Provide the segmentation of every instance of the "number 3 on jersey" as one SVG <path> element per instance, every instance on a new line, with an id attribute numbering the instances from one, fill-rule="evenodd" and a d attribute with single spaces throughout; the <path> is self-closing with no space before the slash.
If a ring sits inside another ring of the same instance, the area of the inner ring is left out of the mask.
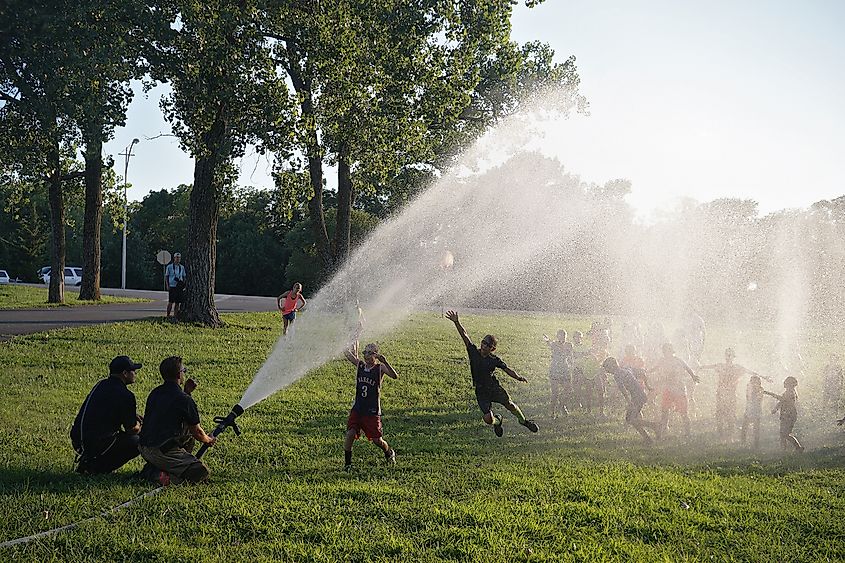
<path id="1" fill-rule="evenodd" d="M 362 385 L 361 388 L 361 396 L 365 398 L 367 397 L 367 385 Z"/>

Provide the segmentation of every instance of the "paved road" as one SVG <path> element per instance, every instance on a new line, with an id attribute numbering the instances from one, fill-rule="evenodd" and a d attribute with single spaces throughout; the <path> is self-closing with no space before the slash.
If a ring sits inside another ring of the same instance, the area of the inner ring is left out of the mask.
<path id="1" fill-rule="evenodd" d="M 152 302 L 132 303 L 37 309 L 0 310 L 0 339 L 6 339 L 14 335 L 26 334 L 60 328 L 139 319 L 165 315 L 167 303 L 167 293 L 162 291 L 104 289 L 101 293 L 108 295 L 152 299 Z M 275 298 L 219 294 L 214 296 L 218 312 L 250 312 L 273 311 L 277 309 Z M 76 288 L 66 288 L 66 300 L 75 299 Z"/>

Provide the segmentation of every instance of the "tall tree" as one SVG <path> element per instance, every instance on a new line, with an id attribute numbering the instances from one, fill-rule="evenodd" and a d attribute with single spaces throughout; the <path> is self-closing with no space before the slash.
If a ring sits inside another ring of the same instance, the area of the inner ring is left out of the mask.
<path id="1" fill-rule="evenodd" d="M 85 202 L 83 268 L 83 278 L 79 299 L 100 299 L 101 253 L 101 228 L 103 208 L 103 179 L 104 165 L 102 153 L 103 144 L 112 138 L 115 127 L 125 125 L 127 107 L 134 95 L 128 81 L 143 76 L 146 66 L 143 54 L 151 52 L 146 46 L 160 40 L 170 29 L 169 13 L 158 8 L 153 2 L 137 1 L 117 3 L 106 0 L 81 0 L 75 3 L 74 16 L 77 21 L 71 43 L 64 46 L 84 55 L 73 82 L 75 105 L 74 119 L 80 130 L 84 147 L 83 156 L 85 163 Z"/>
<path id="2" fill-rule="evenodd" d="M 223 193 L 232 183 L 235 177 L 232 161 L 243 153 L 247 143 L 260 141 L 262 133 L 271 130 L 284 131 L 283 116 L 289 103 L 286 86 L 276 73 L 266 39 L 256 31 L 257 9 L 255 0 L 245 0 L 235 3 L 224 0 L 177 0 L 178 24 L 175 35 L 162 52 L 162 78 L 170 82 L 173 92 L 161 102 L 163 110 L 182 146 L 195 160 L 194 179 L 189 206 L 188 244 L 186 260 L 189 279 L 184 307 L 180 312 L 181 319 L 213 326 L 221 324 L 214 302 L 217 227 Z"/>
<path id="3" fill-rule="evenodd" d="M 84 54 L 73 49 L 66 49 L 76 31 L 68 14 L 72 14 L 75 3 L 67 1 L 29 0 L 10 0 L 0 12 L 0 101 L 4 102 L 0 112 L 0 127 L 6 139 L 2 148 L 7 154 L 6 160 L 13 162 L 19 167 L 21 174 L 47 183 L 51 230 L 51 266 L 53 272 L 63 272 L 65 263 L 65 209 L 63 184 L 79 173 L 69 173 L 63 167 L 67 155 L 73 156 L 75 130 L 67 117 L 72 114 L 73 98 L 71 85 Z M 62 274 L 50 277 L 48 301 L 55 303 L 64 302 L 64 282 Z"/>

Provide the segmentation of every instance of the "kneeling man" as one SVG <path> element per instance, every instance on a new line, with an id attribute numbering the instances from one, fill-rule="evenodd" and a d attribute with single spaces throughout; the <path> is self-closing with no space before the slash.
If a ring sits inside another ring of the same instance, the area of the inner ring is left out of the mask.
<path id="1" fill-rule="evenodd" d="M 110 376 L 106 379 L 99 381 L 91 390 L 79 410 L 70 433 L 72 444 L 78 455 L 76 471 L 85 474 L 100 474 L 114 471 L 138 455 L 138 434 L 141 429 L 140 418 L 137 414 L 135 395 L 126 387 L 135 382 L 136 372 L 142 365 L 134 362 L 127 356 L 117 356 L 111 362 L 109 368 Z"/>
<path id="2" fill-rule="evenodd" d="M 209 468 L 192 454 L 195 440 L 210 446 L 217 440 L 201 428 L 197 406 L 190 394 L 197 386 L 191 378 L 186 381 L 184 390 L 180 387 L 186 370 L 180 356 L 171 356 L 162 361 L 159 368 L 164 382 L 151 391 L 146 403 L 145 422 L 140 435 L 140 453 L 148 463 L 143 475 L 153 478 L 163 485 L 186 482 L 197 483 L 205 481 L 209 475 Z"/>

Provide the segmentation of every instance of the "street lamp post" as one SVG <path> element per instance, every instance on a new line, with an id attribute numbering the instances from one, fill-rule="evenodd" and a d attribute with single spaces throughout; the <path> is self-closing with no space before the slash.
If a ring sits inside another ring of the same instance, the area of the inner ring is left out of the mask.
<path id="1" fill-rule="evenodd" d="M 126 266 L 127 244 L 128 203 L 127 191 L 128 185 L 128 178 L 127 180 L 129 160 L 132 155 L 132 149 L 135 144 L 139 143 L 139 139 L 135 138 L 121 155 L 125 156 L 124 185 L 124 215 L 122 239 L 122 258 L 121 281 L 121 289 L 126 290 Z"/>

